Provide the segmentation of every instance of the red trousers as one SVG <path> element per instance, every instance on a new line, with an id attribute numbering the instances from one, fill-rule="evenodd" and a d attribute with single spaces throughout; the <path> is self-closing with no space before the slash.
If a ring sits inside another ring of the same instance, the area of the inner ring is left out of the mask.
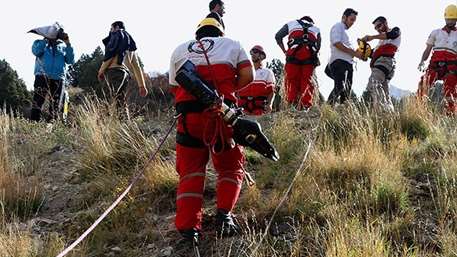
<path id="1" fill-rule="evenodd" d="M 457 74 L 448 73 L 444 74 L 441 74 L 437 71 L 429 67 L 426 72 L 421 78 L 419 85 L 418 95 L 421 97 L 427 95 L 429 88 L 433 85 L 436 80 L 444 80 L 444 96 L 446 101 L 445 104 L 446 112 L 449 114 L 457 114 Z"/>
<path id="2" fill-rule="evenodd" d="M 457 74 L 448 74 L 444 79 L 444 94 L 446 101 L 446 110 L 448 114 L 457 114 Z"/>
<path id="3" fill-rule="evenodd" d="M 457 65 L 453 64 L 449 64 L 444 66 L 439 65 L 440 62 L 449 62 L 456 61 L 457 57 L 454 53 L 444 50 L 438 50 L 433 52 L 430 63 L 429 67 L 427 69 L 425 74 L 421 77 L 421 81 L 419 83 L 418 96 L 422 98 L 427 95 L 430 88 L 436 80 L 444 80 L 444 97 L 446 101 L 445 106 L 447 114 L 457 114 Z"/>
<path id="4" fill-rule="evenodd" d="M 254 81 L 236 93 L 238 97 L 237 105 L 244 108 L 244 113 L 251 115 L 258 116 L 262 115 L 266 113 L 266 104 L 268 104 L 267 99 L 271 98 L 274 93 L 274 84 L 268 84 L 263 81 Z"/>
<path id="5" fill-rule="evenodd" d="M 216 190 L 217 204 L 217 208 L 230 211 L 234 208 L 239 196 L 244 175 L 243 168 L 244 161 L 243 148 L 238 145 L 231 147 L 227 146 L 221 153 L 214 153 L 207 147 L 190 147 L 177 143 L 176 148 L 176 168 L 180 178 L 177 193 L 177 197 L 176 201 L 177 207 L 175 223 L 177 229 L 181 231 L 194 228 L 199 230 L 201 229 L 203 197 L 205 181 L 206 166 L 211 156 L 214 168 L 217 172 L 217 186 Z M 212 126 L 207 126 L 210 118 L 206 113 L 189 113 L 178 120 L 178 132 L 183 133 L 187 130 L 187 133 L 196 139 L 202 140 L 206 135 L 208 131 L 212 134 Z M 231 128 L 225 126 L 225 130 L 230 132 Z"/>
<path id="6" fill-rule="evenodd" d="M 314 70 L 314 66 L 310 64 L 308 65 L 301 65 L 286 63 L 285 68 L 285 81 L 286 99 L 289 104 L 293 104 L 299 107 L 304 107 L 308 108 L 312 106 L 315 88 L 312 82 L 312 77 Z"/>

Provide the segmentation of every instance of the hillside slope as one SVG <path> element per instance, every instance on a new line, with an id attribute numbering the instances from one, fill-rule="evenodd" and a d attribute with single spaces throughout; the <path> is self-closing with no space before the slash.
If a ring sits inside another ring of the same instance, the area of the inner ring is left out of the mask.
<path id="1" fill-rule="evenodd" d="M 246 168 L 257 181 L 254 187 L 244 186 L 235 213 L 244 233 L 234 238 L 216 239 L 212 227 L 214 223 L 215 173 L 209 166 L 205 196 L 204 238 L 199 248 L 204 256 L 456 256 L 457 180 L 457 124 L 455 119 L 437 114 L 409 99 L 396 114 L 372 113 L 364 107 L 353 105 L 338 106 L 335 110 L 326 105 L 308 112 L 282 111 L 260 119 L 264 129 L 276 146 L 282 158 L 276 164 L 246 149 Z M 143 166 L 170 124 L 172 113 L 138 117 L 131 121 L 120 121 L 115 111 L 100 102 L 88 102 L 78 107 L 70 125 L 32 124 L 24 120 L 0 115 L 0 186 L 2 210 L 2 222 L 0 226 L 0 256 L 16 257 L 29 256 L 54 256 L 81 234 L 126 187 L 132 174 Z M 175 244 L 179 237 L 173 227 L 175 190 L 178 178 L 174 170 L 174 135 L 172 134 L 161 151 L 159 159 L 149 166 L 143 178 L 129 195 L 89 237 L 70 256 L 193 256 L 185 249 L 176 249 Z M 272 214 L 298 171 L 298 177 L 287 199 L 273 218 Z M 303 170 L 297 171 L 311 139 L 314 144 Z M 260 242 L 267 223 L 274 218 L 264 241 Z"/>

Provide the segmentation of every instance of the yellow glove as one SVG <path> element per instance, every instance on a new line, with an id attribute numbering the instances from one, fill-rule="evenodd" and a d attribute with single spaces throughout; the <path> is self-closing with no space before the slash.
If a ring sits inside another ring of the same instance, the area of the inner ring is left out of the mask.
<path id="1" fill-rule="evenodd" d="M 357 52 L 360 52 L 362 55 L 362 60 L 367 61 L 369 57 L 371 58 L 372 53 L 372 49 L 370 45 L 366 42 L 360 39 L 357 40 L 358 44 L 358 47 Z"/>

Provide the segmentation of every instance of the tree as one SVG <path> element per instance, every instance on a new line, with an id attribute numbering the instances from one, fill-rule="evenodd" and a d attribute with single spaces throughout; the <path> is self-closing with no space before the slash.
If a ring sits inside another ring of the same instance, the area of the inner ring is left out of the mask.
<path id="1" fill-rule="evenodd" d="M 272 70 L 274 74 L 278 85 L 282 84 L 284 76 L 284 65 L 281 61 L 281 60 L 275 58 L 275 59 L 272 60 L 271 63 L 267 63 L 266 67 Z"/>
<path id="2" fill-rule="evenodd" d="M 276 92 L 275 97 L 273 101 L 273 110 L 275 111 L 279 111 L 281 106 L 282 98 L 280 94 L 280 89 L 284 79 L 284 64 L 278 59 L 274 59 L 270 62 L 272 63 L 267 63 L 266 67 L 272 70 L 275 76 L 276 82 Z"/>
<path id="3" fill-rule="evenodd" d="M 98 46 L 91 55 L 83 54 L 79 60 L 70 68 L 69 72 L 70 76 L 69 80 L 71 85 L 79 87 L 85 90 L 90 92 L 94 92 L 98 96 L 102 96 L 103 92 L 104 84 L 99 82 L 97 77 L 98 71 L 103 61 L 104 57 L 103 50 Z"/>
<path id="4" fill-rule="evenodd" d="M 23 107 L 25 107 L 26 103 L 30 103 L 31 99 L 31 93 L 27 89 L 24 81 L 18 77 L 17 72 L 4 60 L 0 60 L 0 104 L 1 108 L 5 107 L 9 110 L 13 110 L 15 111 L 22 110 Z"/>

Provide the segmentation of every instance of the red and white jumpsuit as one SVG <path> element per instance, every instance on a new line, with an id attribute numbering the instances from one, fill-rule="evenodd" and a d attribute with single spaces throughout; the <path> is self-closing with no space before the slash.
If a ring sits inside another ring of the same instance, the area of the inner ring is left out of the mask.
<path id="1" fill-rule="evenodd" d="M 243 108 L 244 112 L 249 115 L 259 116 L 266 113 L 266 105 L 270 103 L 266 102 L 273 96 L 275 89 L 275 79 L 274 74 L 271 70 L 267 68 L 260 67 L 255 70 L 255 77 L 254 81 L 244 88 L 237 92 L 238 100 L 238 106 Z"/>
<path id="2" fill-rule="evenodd" d="M 214 136 L 216 132 L 226 140 L 219 140 L 219 146 L 221 141 L 229 142 L 233 133 L 232 128 L 223 123 L 221 118 L 208 111 L 197 102 L 195 97 L 179 86 L 175 79 L 176 74 L 182 64 L 189 60 L 196 65 L 198 74 L 203 80 L 212 85 L 227 102 L 236 103 L 235 91 L 239 90 L 236 79 L 240 69 L 252 66 L 245 51 L 239 42 L 224 37 L 200 39 L 201 45 L 195 40 L 189 41 L 177 47 L 172 56 L 170 67 L 170 83 L 176 99 L 176 110 L 183 115 L 178 118 L 177 133 L 176 156 L 176 169 L 180 177 L 176 200 L 177 208 L 175 224 L 179 232 L 191 229 L 201 230 L 202 210 L 206 168 L 210 155 L 218 175 L 217 182 L 217 208 L 228 212 L 232 210 L 238 199 L 244 175 L 242 168 L 244 161 L 243 148 L 238 145 L 225 144 L 220 153 L 215 153 L 209 148 L 215 145 Z M 208 64 L 202 49 L 202 45 L 206 49 L 210 64 Z"/>
<path id="3" fill-rule="evenodd" d="M 317 58 L 317 53 L 313 56 L 313 52 L 307 44 L 292 44 L 293 40 L 298 40 L 303 38 L 304 32 L 303 26 L 296 19 L 286 24 L 276 35 L 276 39 L 278 42 L 280 32 L 287 28 L 288 33 L 289 47 L 286 53 L 285 76 L 285 81 L 286 99 L 289 104 L 293 104 L 302 107 L 308 108 L 312 106 L 315 88 L 312 79 L 316 65 L 315 61 L 313 61 L 313 57 Z M 320 39 L 320 30 L 312 24 L 305 21 L 301 21 L 308 26 L 308 40 L 316 42 Z"/>
<path id="4" fill-rule="evenodd" d="M 457 113 L 457 55 L 457 29 L 449 30 L 447 28 L 443 28 L 432 31 L 427 41 L 427 45 L 433 45 L 433 51 L 429 66 L 428 67 L 425 74 L 421 78 L 418 93 L 419 96 L 425 96 L 431 85 L 437 80 L 444 80 L 444 96 L 446 100 L 446 109 L 448 113 Z"/>

